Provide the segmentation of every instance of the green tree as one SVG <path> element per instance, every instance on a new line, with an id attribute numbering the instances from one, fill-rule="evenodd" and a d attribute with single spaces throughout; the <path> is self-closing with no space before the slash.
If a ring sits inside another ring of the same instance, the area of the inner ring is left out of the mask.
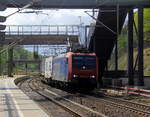
<path id="1" fill-rule="evenodd" d="M 149 41 L 150 41 L 150 8 L 145 8 L 144 11 L 144 40 Z M 139 13 L 135 12 L 135 21 L 137 27 L 138 25 L 138 14 Z"/>

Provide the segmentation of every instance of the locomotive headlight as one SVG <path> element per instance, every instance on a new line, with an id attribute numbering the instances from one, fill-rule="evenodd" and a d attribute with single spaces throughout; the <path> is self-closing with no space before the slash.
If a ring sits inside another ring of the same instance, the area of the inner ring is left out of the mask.
<path id="1" fill-rule="evenodd" d="M 74 74 L 73 77 L 75 78 L 79 76 Z"/>
<path id="2" fill-rule="evenodd" d="M 94 78 L 95 78 L 95 75 L 93 75 L 89 77 Z"/>

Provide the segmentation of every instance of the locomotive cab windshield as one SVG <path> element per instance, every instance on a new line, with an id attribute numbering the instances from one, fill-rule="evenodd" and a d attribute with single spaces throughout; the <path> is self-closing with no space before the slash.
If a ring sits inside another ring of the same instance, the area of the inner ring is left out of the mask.
<path id="1" fill-rule="evenodd" d="M 91 69 L 96 69 L 96 56 L 73 56 L 72 60 L 73 58 L 73 62 L 72 65 L 73 63 L 73 68 L 78 69 L 84 70 Z"/>

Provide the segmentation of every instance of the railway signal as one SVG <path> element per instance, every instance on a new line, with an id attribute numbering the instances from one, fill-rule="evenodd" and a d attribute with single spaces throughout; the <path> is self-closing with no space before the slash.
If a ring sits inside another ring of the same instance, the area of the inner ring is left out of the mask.
<path id="1" fill-rule="evenodd" d="M 5 38 L 5 32 L 2 30 L 5 30 L 6 26 L 7 25 L 4 25 L 0 24 L 0 40 L 4 40 Z M 4 16 L 0 16 L 0 23 L 4 23 L 6 21 L 6 17 Z M 5 11 L 7 7 L 3 5 L 0 4 L 0 11 Z"/>
<path id="2" fill-rule="evenodd" d="M 5 38 L 5 32 L 4 31 L 6 27 L 6 25 L 0 24 L 0 40 L 4 40 Z M 2 23 L 6 21 L 6 17 L 4 16 L 0 16 L 0 23 Z M 0 10 L 1 10 L 1 9 L 0 8 Z"/>
<path id="3" fill-rule="evenodd" d="M 5 30 L 6 26 L 1 24 L 0 25 L 0 40 L 6 39 L 5 38 L 5 32 L 2 32 L 2 30 Z M 0 16 L 0 21 L 1 23 L 6 21 L 6 17 L 2 16 Z M 1 52 L 0 54 L 0 76 L 2 74 L 2 70 L 1 59 Z M 4 11 L 6 8 L 6 6 L 0 5 L 0 11 Z M 0 44 L 1 46 L 1 42 Z"/>

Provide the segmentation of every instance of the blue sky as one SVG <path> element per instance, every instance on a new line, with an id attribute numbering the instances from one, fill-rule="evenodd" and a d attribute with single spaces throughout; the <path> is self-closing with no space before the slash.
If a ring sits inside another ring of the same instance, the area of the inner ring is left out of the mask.
<path id="1" fill-rule="evenodd" d="M 50 10 L 42 10 L 42 12 L 37 14 L 35 13 L 17 13 L 12 16 L 8 17 L 6 22 L 5 23 L 5 24 L 10 25 L 48 25 L 65 24 L 80 24 L 80 18 L 79 18 L 81 15 L 81 22 L 85 24 L 84 25 L 90 24 L 91 20 L 92 20 L 90 16 L 88 16 L 85 12 L 84 14 L 85 9 L 80 10 L 70 9 L 52 9 Z M 1 12 L 0 11 L 0 15 L 6 16 L 18 10 L 14 8 L 7 8 L 5 11 Z M 32 11 L 31 9 L 26 9 L 21 12 L 25 12 Z"/>

